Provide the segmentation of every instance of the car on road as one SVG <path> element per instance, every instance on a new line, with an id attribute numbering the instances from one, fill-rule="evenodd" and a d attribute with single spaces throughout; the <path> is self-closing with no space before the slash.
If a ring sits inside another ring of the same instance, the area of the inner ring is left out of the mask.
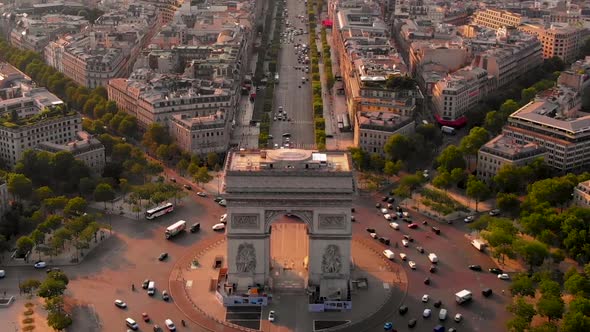
<path id="1" fill-rule="evenodd" d="M 430 274 L 431 273 L 435 273 L 436 271 L 437 270 L 435 265 L 431 265 L 429 269 Z"/>
<path id="2" fill-rule="evenodd" d="M 207 197 L 207 194 L 204 192 L 197 192 L 196 194 L 201 197 Z"/>
<path id="3" fill-rule="evenodd" d="M 440 235 L 441 231 L 438 227 L 433 227 L 435 226 L 431 227 L 432 230 L 435 234 Z"/>
<path id="4" fill-rule="evenodd" d="M 408 264 L 409 265 L 411 269 L 416 269 L 416 263 L 413 261 L 409 261 Z"/>
<path id="5" fill-rule="evenodd" d="M 413 229 L 414 229 L 418 228 L 418 224 L 414 223 L 410 223 L 412 224 L 408 224 L 408 228 Z"/>
<path id="6" fill-rule="evenodd" d="M 162 293 L 162 298 L 164 301 L 168 301 L 170 298 L 168 292 L 165 290 L 163 290 Z"/>
<path id="7" fill-rule="evenodd" d="M 414 241 L 413 238 L 412 238 L 408 235 L 403 235 L 403 238 L 409 241 L 409 242 L 413 242 Z"/>
<path id="8" fill-rule="evenodd" d="M 392 223 L 389 223 L 389 226 L 395 230 L 399 230 L 399 224 L 394 222 L 390 222 Z"/>
<path id="9" fill-rule="evenodd" d="M 490 288 L 486 288 L 482 290 L 482 295 L 484 295 L 484 297 L 488 297 L 492 295 L 493 293 L 492 289 Z"/>
<path id="10" fill-rule="evenodd" d="M 142 288 L 145 289 L 147 289 L 150 281 L 149 279 L 145 279 L 142 284 Z"/>
<path id="11" fill-rule="evenodd" d="M 217 203 L 219 204 L 217 205 L 223 206 L 221 207 L 226 207 L 227 205 L 227 203 L 225 199 L 223 199 Z"/>
<path id="12" fill-rule="evenodd" d="M 417 320 L 415 319 L 410 319 L 408 322 L 408 327 L 412 328 L 416 326 L 417 322 Z"/>
<path id="13" fill-rule="evenodd" d="M 424 309 L 423 313 L 423 317 L 426 318 L 430 317 L 431 313 L 431 309 L 427 309 L 429 308 L 425 309 Z"/>
<path id="14" fill-rule="evenodd" d="M 442 304 L 442 301 L 438 300 L 436 301 L 435 301 L 433 305 L 435 306 L 433 307 L 440 308 Z"/>
<path id="15" fill-rule="evenodd" d="M 421 299 L 423 303 L 427 303 L 429 300 L 429 296 L 428 294 L 424 294 Z"/>
<path id="16" fill-rule="evenodd" d="M 183 187 L 187 190 L 192 190 L 192 187 L 189 185 L 185 185 L 187 184 L 183 185 Z"/>
<path id="17" fill-rule="evenodd" d="M 379 237 L 379 241 L 384 244 L 387 245 L 391 244 L 390 243 L 390 239 L 383 237 Z"/>
<path id="18" fill-rule="evenodd" d="M 383 327 L 385 331 L 391 331 L 393 328 L 393 323 L 389 322 L 385 322 L 387 323 L 384 323 L 384 327 Z"/>
<path id="19" fill-rule="evenodd" d="M 119 299 L 116 299 L 114 302 L 115 306 L 117 306 L 119 308 L 123 309 L 127 307 L 127 304 L 123 301 Z"/>
<path id="20" fill-rule="evenodd" d="M 195 223 L 191 225 L 190 230 L 191 233 L 195 233 L 199 231 L 200 231 L 200 223 Z"/>
<path id="21" fill-rule="evenodd" d="M 405 305 L 403 305 L 399 307 L 398 311 L 400 315 L 405 315 L 408 311 L 409 310 L 407 306 Z"/>
<path id="22" fill-rule="evenodd" d="M 34 264 L 34 268 L 40 269 L 42 268 L 46 268 L 47 264 L 46 262 L 42 261 L 38 261 Z"/>
<path id="23" fill-rule="evenodd" d="M 386 214 L 383 215 L 384 217 L 387 221 L 391 221 L 392 220 L 392 216 L 391 215 L 386 213 Z"/>
<path id="24" fill-rule="evenodd" d="M 386 213 L 387 215 L 389 211 L 387 210 L 389 209 L 384 208 L 381 208 L 381 213 L 385 215 Z"/>
<path id="25" fill-rule="evenodd" d="M 156 324 L 154 325 L 153 326 L 153 331 L 156 332 L 162 332 L 162 330 L 160 326 Z"/>
<path id="26" fill-rule="evenodd" d="M 407 255 L 404 253 L 399 253 L 400 258 L 405 261 L 406 259 L 407 261 Z"/>
<path id="27" fill-rule="evenodd" d="M 5 271 L 6 270 L 0 270 L 0 278 L 4 278 L 6 276 Z"/>
<path id="28" fill-rule="evenodd" d="M 425 252 L 424 248 L 420 246 L 416 247 L 416 248 L 418 252 L 423 253 Z"/>
<path id="29" fill-rule="evenodd" d="M 395 202 L 395 198 L 393 197 L 389 197 L 387 200 L 388 203 L 391 203 Z"/>
<path id="30" fill-rule="evenodd" d="M 376 203 L 375 207 L 379 209 L 380 209 L 382 205 L 380 204 L 382 203 Z"/>
<path id="31" fill-rule="evenodd" d="M 174 178 L 170 178 L 170 181 L 174 183 L 176 183 L 176 179 Z"/>
<path id="32" fill-rule="evenodd" d="M 366 231 L 369 233 L 376 233 L 376 230 L 372 228 L 366 228 Z"/>
<path id="33" fill-rule="evenodd" d="M 408 247 L 409 243 L 409 241 L 405 239 L 402 239 L 402 244 L 404 247 Z"/>
<path id="34" fill-rule="evenodd" d="M 150 318 L 148 314 L 144 312 L 142 314 L 142 318 L 144 321 L 145 322 L 149 322 L 150 320 Z"/>
<path id="35" fill-rule="evenodd" d="M 275 320 L 275 311 L 273 310 L 272 309 L 269 313 L 268 317 L 268 321 L 270 322 L 274 322 Z"/>
<path id="36" fill-rule="evenodd" d="M 423 284 L 430 285 L 430 278 L 428 277 L 426 277 L 423 282 L 425 283 Z"/>
<path id="37" fill-rule="evenodd" d="M 467 216 L 464 220 L 465 223 L 470 223 L 470 222 L 474 221 L 475 217 L 473 216 Z"/>
<path id="38" fill-rule="evenodd" d="M 503 272 L 503 270 L 498 268 L 489 268 L 489 272 L 491 273 L 498 274 L 502 274 Z"/>
<path id="39" fill-rule="evenodd" d="M 219 220 L 220 223 L 226 223 L 227 217 L 227 213 L 226 213 L 222 215 Z"/>
<path id="40" fill-rule="evenodd" d="M 383 202 L 387 202 L 388 198 L 390 197 L 387 196 L 383 196 L 381 200 Z"/>
<path id="41" fill-rule="evenodd" d="M 454 321 L 457 322 L 461 322 L 463 317 L 461 313 L 457 313 L 454 317 Z"/>
<path id="42" fill-rule="evenodd" d="M 496 216 L 500 215 L 500 212 L 502 212 L 498 209 L 492 209 L 494 210 L 490 210 L 489 213 L 490 216 Z"/>
<path id="43" fill-rule="evenodd" d="M 498 279 L 505 280 L 510 280 L 510 276 L 508 274 L 504 273 L 500 274 L 498 274 L 497 277 Z"/>
<path id="44" fill-rule="evenodd" d="M 443 308 L 441 310 L 440 308 L 439 315 L 439 320 L 443 321 L 446 320 L 447 316 L 447 310 Z"/>
<path id="45" fill-rule="evenodd" d="M 374 239 L 378 239 L 378 237 L 377 233 L 370 233 L 370 237 L 372 237 Z"/>
<path id="46" fill-rule="evenodd" d="M 471 270 L 476 271 L 482 271 L 482 267 L 479 265 L 470 265 L 467 267 Z"/>
<path id="47" fill-rule="evenodd" d="M 223 223 L 218 223 L 212 226 L 212 228 L 213 231 L 221 231 L 225 230 L 225 226 L 227 226 Z"/>
<path id="48" fill-rule="evenodd" d="M 167 259 L 168 255 L 168 253 L 164 252 L 163 253 L 162 252 L 158 258 L 159 261 L 165 261 L 163 260 Z"/>
<path id="49" fill-rule="evenodd" d="M 214 198 L 214 200 L 217 204 L 218 203 L 223 200 L 224 200 L 224 198 L 220 196 L 218 196 Z"/>
<path id="50" fill-rule="evenodd" d="M 169 331 L 176 331 L 176 329 L 175 325 L 171 319 L 166 319 L 165 322 L 165 324 Z"/>

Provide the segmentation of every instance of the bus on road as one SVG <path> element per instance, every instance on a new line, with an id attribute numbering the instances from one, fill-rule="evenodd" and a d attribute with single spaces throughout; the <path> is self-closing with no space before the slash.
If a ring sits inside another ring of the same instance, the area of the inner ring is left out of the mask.
<path id="1" fill-rule="evenodd" d="M 151 220 L 155 218 L 171 212 L 173 212 L 174 208 L 173 204 L 169 202 L 146 211 L 145 215 L 146 219 Z"/>

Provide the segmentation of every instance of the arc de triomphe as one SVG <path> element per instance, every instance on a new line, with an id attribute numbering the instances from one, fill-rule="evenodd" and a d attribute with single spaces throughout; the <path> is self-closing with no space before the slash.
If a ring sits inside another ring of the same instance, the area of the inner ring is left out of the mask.
<path id="1" fill-rule="evenodd" d="M 277 217 L 289 213 L 298 217 L 307 225 L 309 237 L 308 285 L 325 285 L 329 288 L 346 289 L 350 279 L 351 205 L 354 189 L 350 156 L 344 152 L 318 152 L 294 149 L 277 149 L 275 150 L 236 151 L 229 154 L 225 169 L 225 196 L 227 203 L 228 222 L 226 231 L 227 243 L 228 283 L 236 284 L 238 289 L 244 289 L 257 284 L 268 285 L 270 274 L 270 226 Z"/>

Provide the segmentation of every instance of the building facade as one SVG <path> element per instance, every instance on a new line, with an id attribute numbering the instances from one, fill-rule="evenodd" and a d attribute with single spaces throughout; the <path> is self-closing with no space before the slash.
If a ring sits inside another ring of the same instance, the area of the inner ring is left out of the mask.
<path id="1" fill-rule="evenodd" d="M 473 17 L 472 23 L 478 25 L 487 27 L 493 29 L 499 29 L 505 27 L 517 27 L 523 23 L 523 18 L 521 14 L 511 12 L 506 10 L 493 9 L 489 9 L 481 10 L 476 12 Z"/>
<path id="2" fill-rule="evenodd" d="M 519 27 L 520 30 L 536 36 L 543 46 L 543 58 L 548 59 L 554 57 L 559 57 L 565 62 L 571 62 L 577 59 L 583 46 L 585 41 L 589 36 L 589 32 L 587 28 L 583 27 L 576 27 L 561 23 L 554 23 L 547 28 L 538 24 L 524 24 Z"/>
<path id="3" fill-rule="evenodd" d="M 580 182 L 574 189 L 573 203 L 579 206 L 587 208 L 590 208 L 590 180 L 582 182 Z"/>
<path id="4" fill-rule="evenodd" d="M 224 112 L 220 111 L 212 115 L 197 117 L 191 117 L 184 115 L 176 115 L 172 116 L 169 122 L 169 132 L 181 150 L 185 151 L 192 154 L 222 153 L 227 151 L 229 145 L 230 133 L 229 126 L 230 122 L 226 120 Z"/>
<path id="5" fill-rule="evenodd" d="M 106 162 L 105 147 L 100 141 L 84 131 L 77 132 L 76 140 L 64 144 L 60 144 L 49 142 L 41 142 L 37 147 L 38 150 L 54 153 L 63 151 L 71 153 L 75 159 L 82 161 L 90 170 L 94 175 L 102 175 Z"/>

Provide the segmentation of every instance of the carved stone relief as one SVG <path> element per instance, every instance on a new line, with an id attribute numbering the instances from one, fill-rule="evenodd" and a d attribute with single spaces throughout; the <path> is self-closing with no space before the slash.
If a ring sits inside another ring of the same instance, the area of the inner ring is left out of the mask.
<path id="1" fill-rule="evenodd" d="M 285 214 L 285 211 L 283 210 L 265 210 L 264 218 L 265 220 L 265 230 L 267 229 L 275 218 L 280 215 Z"/>
<path id="2" fill-rule="evenodd" d="M 332 274 L 340 272 L 342 268 L 342 264 L 340 250 L 337 245 L 328 245 L 326 248 L 322 258 L 321 268 L 323 273 L 327 273 Z"/>
<path id="3" fill-rule="evenodd" d="M 307 201 L 301 200 L 302 201 L 294 200 L 261 200 L 259 199 L 255 200 L 233 199 L 228 199 L 228 206 L 231 202 L 231 207 L 271 207 L 283 208 L 284 206 L 303 207 L 315 207 L 319 205 L 323 207 L 349 207 L 351 203 L 346 200 L 335 200 L 311 199 Z"/>
<path id="4" fill-rule="evenodd" d="M 252 243 L 241 243 L 238 247 L 235 263 L 236 265 L 236 270 L 243 273 L 248 272 L 254 272 L 256 268 L 256 251 Z"/>
<path id="5" fill-rule="evenodd" d="M 346 228 L 346 226 L 345 219 L 346 221 L 345 215 L 332 215 L 320 214 L 318 217 L 318 227 L 321 229 L 342 229 Z"/>
<path id="6" fill-rule="evenodd" d="M 239 229 L 257 229 L 260 227 L 259 218 L 259 214 L 231 214 L 231 224 L 232 228 Z"/>

